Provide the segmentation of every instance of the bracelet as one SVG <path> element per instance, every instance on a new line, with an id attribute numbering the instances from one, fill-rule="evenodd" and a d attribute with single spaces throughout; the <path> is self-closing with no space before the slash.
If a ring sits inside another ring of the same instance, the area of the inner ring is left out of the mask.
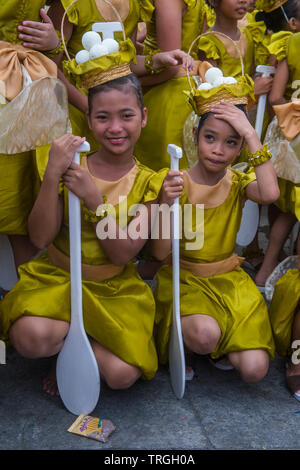
<path id="1" fill-rule="evenodd" d="M 106 202 L 106 199 L 107 198 L 103 197 L 104 201 L 104 203 L 99 205 L 95 211 L 90 210 L 86 208 L 87 207 L 83 205 L 83 210 L 84 220 L 88 222 L 95 223 L 97 223 L 105 218 L 109 215 L 111 214 L 115 214 L 115 212 L 114 207 Z"/>
<path id="2" fill-rule="evenodd" d="M 59 30 L 56 30 L 57 36 L 58 34 L 59 42 L 58 46 L 54 49 L 47 51 L 43 52 L 49 57 L 54 57 L 64 51 L 64 47 L 63 45 L 62 38 L 61 34 Z"/>
<path id="3" fill-rule="evenodd" d="M 157 50 L 153 50 L 148 53 L 145 57 L 145 62 L 144 64 L 147 71 L 151 74 L 156 74 L 160 73 L 167 68 L 165 67 L 167 66 L 162 66 L 161 68 L 157 69 L 153 68 L 153 56 L 154 54 L 162 52 L 162 50 L 158 49 Z"/>
<path id="4" fill-rule="evenodd" d="M 248 162 L 250 166 L 255 167 L 260 165 L 266 162 L 272 158 L 272 154 L 269 150 L 267 144 L 266 144 L 256 152 L 255 153 L 251 153 L 248 158 Z"/>

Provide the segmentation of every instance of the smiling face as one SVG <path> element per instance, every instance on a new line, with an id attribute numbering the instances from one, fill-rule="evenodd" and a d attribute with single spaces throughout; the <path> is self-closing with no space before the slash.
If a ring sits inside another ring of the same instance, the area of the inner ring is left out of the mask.
<path id="1" fill-rule="evenodd" d="M 226 167 L 232 163 L 239 154 L 243 143 L 243 138 L 234 130 L 232 126 L 225 121 L 214 117 L 213 114 L 209 114 L 200 128 L 197 138 L 197 130 L 195 130 L 195 140 L 198 147 L 198 153 L 199 165 L 206 174 L 213 174 L 217 176 L 223 176 L 225 173 Z"/>
<path id="2" fill-rule="evenodd" d="M 89 125 L 97 141 L 101 146 L 101 152 L 117 156 L 132 157 L 135 144 L 139 137 L 142 129 L 146 125 L 147 119 L 147 115 L 146 108 L 141 110 L 135 91 L 130 85 L 125 85 L 120 89 L 106 88 L 94 95 L 92 101 L 92 106 L 88 117 Z"/>

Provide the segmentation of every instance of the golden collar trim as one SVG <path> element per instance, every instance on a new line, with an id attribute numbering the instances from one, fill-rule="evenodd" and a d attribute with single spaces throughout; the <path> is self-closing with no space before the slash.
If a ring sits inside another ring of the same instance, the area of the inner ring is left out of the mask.
<path id="1" fill-rule="evenodd" d="M 228 168 L 225 175 L 216 185 L 212 186 L 205 185 L 196 183 L 191 177 L 187 171 L 183 172 L 184 185 L 187 196 L 189 200 L 193 205 L 200 204 L 204 204 L 206 209 L 214 208 L 219 206 L 223 204 L 228 196 L 230 192 L 232 184 L 232 173 Z"/>

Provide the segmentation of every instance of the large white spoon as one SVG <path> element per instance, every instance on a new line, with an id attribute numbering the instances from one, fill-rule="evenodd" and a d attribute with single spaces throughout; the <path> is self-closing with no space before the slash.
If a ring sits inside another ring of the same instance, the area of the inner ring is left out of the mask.
<path id="1" fill-rule="evenodd" d="M 58 389 L 62 400 L 68 410 L 76 415 L 83 414 L 88 414 L 92 412 L 96 406 L 99 398 L 100 390 L 100 378 L 98 366 L 92 349 L 84 328 L 83 318 L 82 303 L 81 262 L 81 224 L 80 199 L 71 192 L 69 192 L 69 227 L 70 249 L 70 268 L 71 290 L 71 319 L 70 328 L 65 340 L 64 344 L 58 356 L 56 369 Z M 80 163 L 80 152 L 85 152 L 90 150 L 89 144 L 85 142 L 76 149 L 73 161 L 78 164 Z"/>
<path id="2" fill-rule="evenodd" d="M 169 367 L 172 387 L 175 395 L 179 399 L 183 397 L 185 389 L 185 359 L 180 317 L 180 289 L 179 276 L 180 270 L 179 259 L 180 223 L 180 217 L 179 198 L 175 198 L 171 215 L 172 219 L 172 255 L 173 291 L 173 314 L 170 338 L 169 343 Z M 171 157 L 171 170 L 178 170 L 179 166 L 179 160 L 182 156 L 182 149 L 174 144 L 169 144 L 167 150 Z"/>

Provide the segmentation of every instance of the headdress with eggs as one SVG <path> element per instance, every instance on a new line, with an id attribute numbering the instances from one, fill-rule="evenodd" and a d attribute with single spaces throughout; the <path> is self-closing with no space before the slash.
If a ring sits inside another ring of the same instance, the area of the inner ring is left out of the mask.
<path id="1" fill-rule="evenodd" d="M 233 42 L 238 51 L 240 57 L 242 69 L 242 73 L 238 78 L 230 77 L 224 77 L 221 69 L 214 67 L 208 62 L 202 62 L 198 69 L 198 72 L 201 79 L 201 84 L 196 87 L 196 85 L 192 83 L 188 71 L 187 71 L 190 90 L 184 92 L 188 97 L 188 99 L 196 114 L 200 116 L 210 111 L 211 106 L 223 100 L 227 101 L 236 105 L 240 104 L 247 105 L 250 97 L 255 101 L 254 92 L 254 85 L 253 81 L 248 75 L 244 74 L 243 60 L 240 52 L 235 42 Z M 198 36 L 193 42 L 190 48 L 189 54 L 196 40 L 201 36 Z"/>
<path id="2" fill-rule="evenodd" d="M 131 40 L 126 38 L 124 27 L 120 16 L 115 8 L 108 0 L 104 0 L 114 11 L 119 21 L 115 22 L 105 22 L 93 23 L 92 30 L 83 34 L 82 39 L 83 50 L 78 51 L 74 59 L 70 58 L 63 38 L 63 40 L 66 56 L 69 59 L 63 62 L 64 70 L 74 78 L 76 84 L 79 88 L 88 89 L 117 78 L 131 74 L 130 63 L 136 61 L 136 50 Z M 113 34 L 117 31 L 123 31 L 123 41 L 116 41 Z M 66 9 L 62 22 L 62 32 L 64 19 L 68 9 Z M 69 7 L 77 1 L 75 0 Z"/>

